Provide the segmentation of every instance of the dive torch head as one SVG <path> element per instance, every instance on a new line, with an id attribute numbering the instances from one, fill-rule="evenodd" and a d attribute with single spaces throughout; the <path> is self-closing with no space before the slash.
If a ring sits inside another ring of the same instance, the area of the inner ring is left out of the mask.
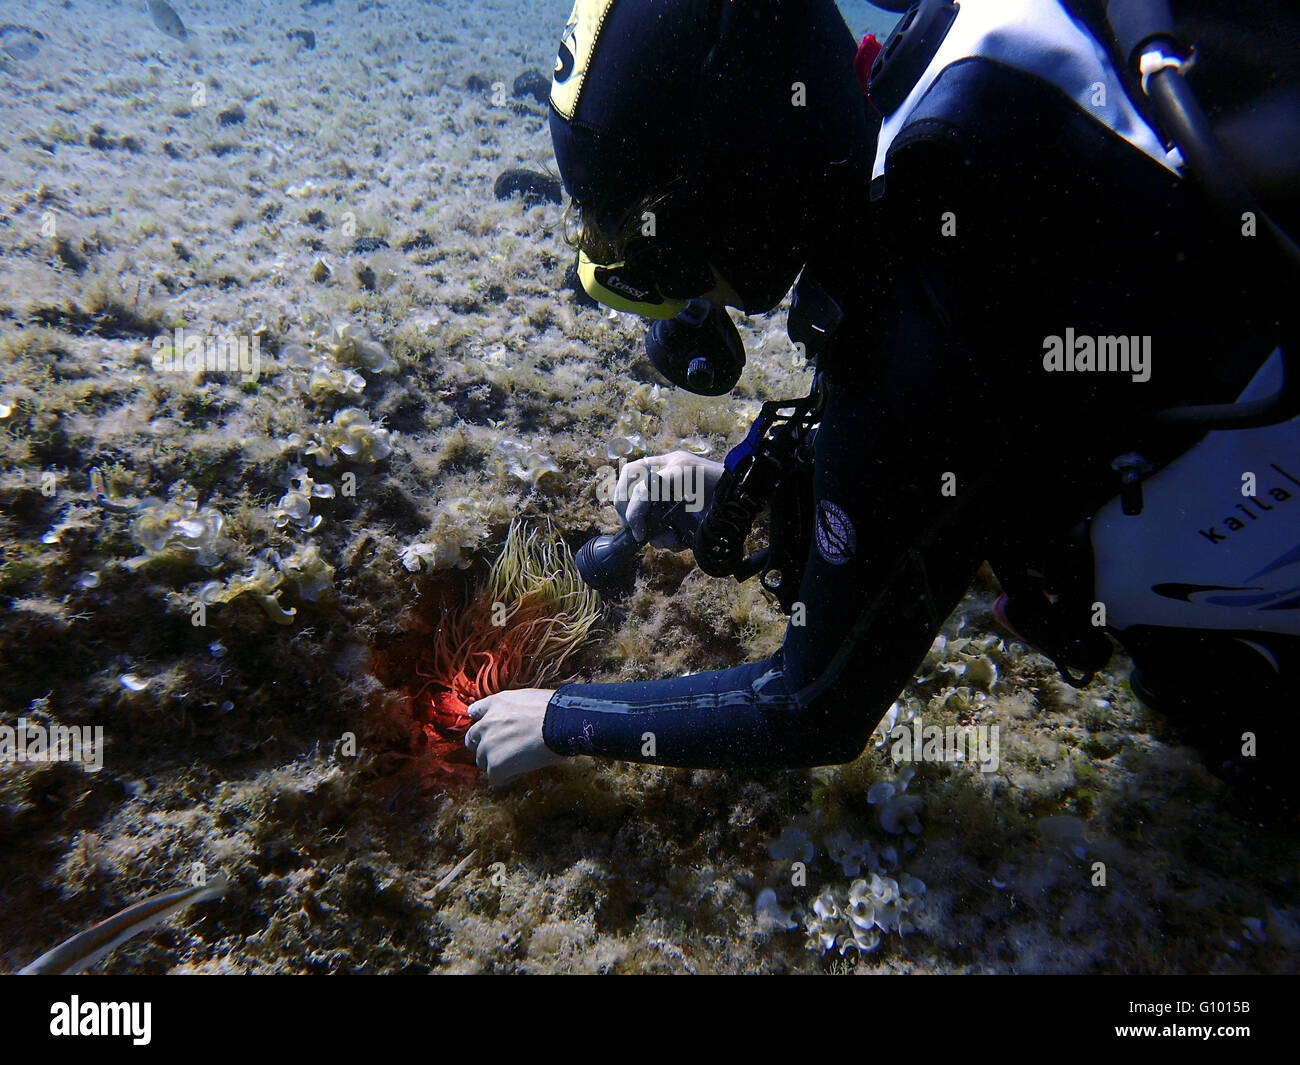
<path id="1" fill-rule="evenodd" d="M 631 582 L 635 572 L 636 563 L 643 546 L 633 535 L 630 527 L 625 526 L 616 533 L 597 536 L 587 541 L 578 551 L 575 557 L 576 568 L 586 584 L 605 596 L 611 596 L 625 589 Z"/>

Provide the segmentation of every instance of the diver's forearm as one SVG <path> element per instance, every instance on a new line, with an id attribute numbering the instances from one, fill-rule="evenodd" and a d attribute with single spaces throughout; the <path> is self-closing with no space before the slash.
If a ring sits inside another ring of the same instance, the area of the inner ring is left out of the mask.
<path id="1" fill-rule="evenodd" d="M 866 735 L 827 718 L 824 708 L 802 707 L 789 689 L 779 654 L 764 661 L 730 669 L 646 683 L 612 684 L 569 684 L 558 690 L 548 705 L 542 734 L 548 749 L 563 755 L 588 754 L 629 761 L 693 768 L 795 768 L 851 761 L 865 745 Z"/>

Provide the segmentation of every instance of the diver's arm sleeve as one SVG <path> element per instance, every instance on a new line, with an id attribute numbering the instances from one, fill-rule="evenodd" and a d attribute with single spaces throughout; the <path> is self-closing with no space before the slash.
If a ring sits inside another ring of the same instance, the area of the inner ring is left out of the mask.
<path id="1" fill-rule="evenodd" d="M 846 629 L 813 631 L 808 637 L 791 627 L 781 651 L 766 660 L 729 669 L 657 681 L 616 684 L 570 684 L 560 688 L 549 702 L 542 735 L 549 750 L 565 755 L 589 754 L 623 760 L 685 767 L 792 768 L 845 763 L 859 756 L 881 716 L 910 678 L 949 610 L 966 588 L 976 561 L 936 550 L 928 563 L 922 552 L 908 552 L 897 559 L 893 575 L 869 598 L 845 585 L 846 598 L 857 605 L 856 615 Z"/>
<path id="2" fill-rule="evenodd" d="M 559 689 L 549 702 L 542 735 L 549 749 L 564 755 L 595 754 L 623 760 L 695 767 L 736 765 L 755 766 L 799 762 L 795 748 L 806 748 L 815 762 L 820 758 L 808 745 L 788 742 L 797 730 L 797 704 L 791 699 L 778 655 L 764 661 L 728 669 L 651 682 L 616 684 L 569 684 Z"/>
<path id="3" fill-rule="evenodd" d="M 814 488 L 819 523 L 833 523 L 810 549 L 800 591 L 802 625 L 790 624 L 781 650 L 763 662 L 655 682 L 565 685 L 550 699 L 542 738 L 551 751 L 688 767 L 792 768 L 849 762 L 864 749 L 878 720 L 913 675 L 944 619 L 963 594 L 985 551 L 972 527 L 987 527 L 963 512 L 966 502 L 981 499 L 972 467 L 971 491 L 949 501 L 937 491 L 939 471 L 951 465 L 952 457 L 935 451 L 936 436 L 905 401 L 868 409 L 863 389 L 828 385 L 827 407 L 817 442 Z M 899 387 L 926 391 L 936 369 L 928 355 L 918 353 L 908 360 L 909 374 Z M 861 461 L 889 441 L 901 446 L 888 465 Z M 908 398 L 896 390 L 890 399 Z"/>

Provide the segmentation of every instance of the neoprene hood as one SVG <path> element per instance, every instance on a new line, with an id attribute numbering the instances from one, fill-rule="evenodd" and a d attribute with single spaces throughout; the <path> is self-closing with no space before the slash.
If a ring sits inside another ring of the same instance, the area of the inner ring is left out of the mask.
<path id="1" fill-rule="evenodd" d="M 655 220 L 658 237 L 686 244 L 716 267 L 741 297 L 746 313 L 771 310 L 790 287 L 835 204 L 860 193 L 872 161 L 865 100 L 852 68 L 856 44 L 833 0 L 577 0 L 559 48 L 551 95 L 550 123 L 558 167 L 567 192 L 608 232 L 647 195 L 672 190 Z"/>

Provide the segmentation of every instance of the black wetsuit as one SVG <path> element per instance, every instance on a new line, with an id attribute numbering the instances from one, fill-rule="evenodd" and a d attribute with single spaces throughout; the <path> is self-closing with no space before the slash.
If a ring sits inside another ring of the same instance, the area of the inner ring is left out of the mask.
<path id="1" fill-rule="evenodd" d="M 807 624 L 788 628 L 783 647 L 767 660 L 730 669 L 647 683 L 565 685 L 548 704 L 543 737 L 552 751 L 682 766 L 796 767 L 844 762 L 858 756 L 884 711 L 903 689 L 983 559 L 1022 558 L 1092 512 L 1119 488 L 1111 460 L 1133 450 L 1162 462 L 1188 448 L 1195 435 L 1155 431 L 1149 413 L 1178 404 L 1231 402 L 1274 345 L 1275 278 L 1234 227 L 1216 222 L 1198 191 L 1083 112 L 1056 88 L 1011 67 L 973 57 L 946 68 L 888 155 L 884 186 L 862 189 L 862 218 L 812 255 L 810 266 L 848 313 L 824 360 L 828 403 L 816 441 L 815 496 L 833 533 L 811 547 L 801 589 Z M 1071 328 L 1078 334 L 1152 337 L 1152 373 L 1144 383 L 1120 373 L 1046 373 L 1043 368 L 1044 338 Z"/>

